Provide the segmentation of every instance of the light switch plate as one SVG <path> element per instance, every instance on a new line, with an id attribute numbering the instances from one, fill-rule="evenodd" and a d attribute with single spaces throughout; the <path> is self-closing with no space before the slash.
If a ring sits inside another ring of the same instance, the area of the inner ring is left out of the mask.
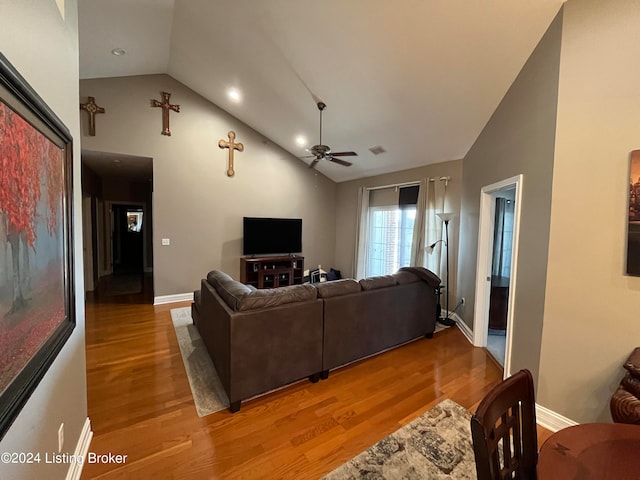
<path id="1" fill-rule="evenodd" d="M 168 238 L 162 238 L 162 245 L 165 246 L 171 245 L 170 244 L 170 239 Z"/>

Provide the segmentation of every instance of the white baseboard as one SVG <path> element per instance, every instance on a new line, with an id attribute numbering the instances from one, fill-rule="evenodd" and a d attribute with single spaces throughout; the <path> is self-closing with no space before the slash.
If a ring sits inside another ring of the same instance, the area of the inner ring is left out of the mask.
<path id="1" fill-rule="evenodd" d="M 154 305 L 166 304 L 171 303 L 187 301 L 193 300 L 193 292 L 188 292 L 190 293 L 175 294 L 162 296 L 158 296 L 154 297 Z"/>
<path id="2" fill-rule="evenodd" d="M 90 419 L 88 417 L 84 424 L 74 452 L 75 458 L 81 458 L 86 460 L 93 434 L 91 427 Z M 70 466 L 65 480 L 80 480 L 83 467 L 85 462 L 80 460 L 80 462 L 74 461 L 76 462 L 70 462 Z"/>
<path id="3" fill-rule="evenodd" d="M 572 426 L 577 425 L 578 423 L 551 410 L 536 403 L 536 416 L 537 424 L 555 433 L 560 430 Z M 473 346 L 473 332 L 459 316 L 454 311 L 450 317 L 456 321 L 456 324 L 459 329 Z"/>
<path id="4" fill-rule="evenodd" d="M 455 321 L 458 328 L 463 334 L 472 345 L 473 343 L 473 333 L 471 330 L 457 313 L 453 312 L 449 316 Z"/>
<path id="5" fill-rule="evenodd" d="M 578 425 L 578 423 L 538 404 L 536 404 L 536 420 L 539 425 L 555 433 L 560 430 L 571 426 Z"/>

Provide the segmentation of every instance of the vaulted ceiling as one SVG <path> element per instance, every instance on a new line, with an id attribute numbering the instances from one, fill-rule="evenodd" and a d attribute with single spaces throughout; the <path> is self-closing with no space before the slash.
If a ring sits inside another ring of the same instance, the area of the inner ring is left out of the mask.
<path id="1" fill-rule="evenodd" d="M 80 74 L 82 79 L 144 74 L 167 73 L 266 136 L 296 157 L 308 155 L 307 149 L 318 142 L 319 126 L 318 99 L 326 103 L 322 141 L 336 151 L 352 150 L 358 153 L 348 168 L 322 160 L 316 168 L 337 182 L 460 158 L 466 154 L 560 8 L 564 0 L 116 0 L 80 0 L 79 5 Z M 235 104 L 226 93 L 233 86 L 241 92 L 242 100 Z M 298 134 L 308 139 L 305 148 L 295 142 Z M 374 156 L 369 148 L 382 146 L 385 152 Z M 112 49 L 125 49 L 126 55 L 112 55 Z"/>

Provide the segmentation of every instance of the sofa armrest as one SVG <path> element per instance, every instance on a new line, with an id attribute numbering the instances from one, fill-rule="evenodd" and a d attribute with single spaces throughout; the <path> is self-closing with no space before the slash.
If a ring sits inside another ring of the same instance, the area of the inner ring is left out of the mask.
<path id="1" fill-rule="evenodd" d="M 634 377 L 640 379 L 640 347 L 636 347 L 628 358 L 623 367 Z"/>
<path id="2" fill-rule="evenodd" d="M 404 271 L 413 273 L 419 277 L 424 281 L 430 286 L 436 288 L 441 284 L 441 279 L 434 273 L 427 269 L 423 267 L 403 267 L 398 270 L 400 271 Z"/>
<path id="3" fill-rule="evenodd" d="M 282 386 L 305 377 L 319 373 L 322 368 L 323 308 L 322 300 L 315 298 L 315 291 L 312 299 L 250 310 L 233 311 L 218 292 L 206 279 L 201 284 L 202 317 L 198 328 L 231 403 L 237 402 Z"/>
<path id="4" fill-rule="evenodd" d="M 197 325 L 198 330 L 213 362 L 217 373 L 225 389 L 228 389 L 230 382 L 230 334 L 231 330 L 230 321 L 233 312 L 226 303 L 218 294 L 214 287 L 204 278 L 201 282 L 201 303 L 200 320 Z"/>
<path id="5" fill-rule="evenodd" d="M 640 425 L 640 399 L 620 386 L 610 400 L 610 409 L 613 421 L 617 423 L 623 423 Z"/>
<path id="6" fill-rule="evenodd" d="M 322 300 L 315 299 L 310 301 L 293 303 L 257 310 L 235 312 L 230 319 L 231 328 L 230 347 L 230 388 L 228 393 L 231 403 L 269 391 L 305 377 L 320 373 L 322 369 L 323 309 Z"/>

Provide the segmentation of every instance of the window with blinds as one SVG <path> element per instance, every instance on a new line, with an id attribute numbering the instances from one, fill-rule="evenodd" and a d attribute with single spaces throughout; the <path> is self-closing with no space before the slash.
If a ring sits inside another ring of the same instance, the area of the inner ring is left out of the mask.
<path id="1" fill-rule="evenodd" d="M 369 220 L 368 245 L 366 267 L 366 277 L 396 273 L 399 268 L 410 264 L 416 209 L 418 186 L 411 186 L 397 189 L 386 189 L 387 191 L 374 191 L 371 200 L 369 210 Z"/>

